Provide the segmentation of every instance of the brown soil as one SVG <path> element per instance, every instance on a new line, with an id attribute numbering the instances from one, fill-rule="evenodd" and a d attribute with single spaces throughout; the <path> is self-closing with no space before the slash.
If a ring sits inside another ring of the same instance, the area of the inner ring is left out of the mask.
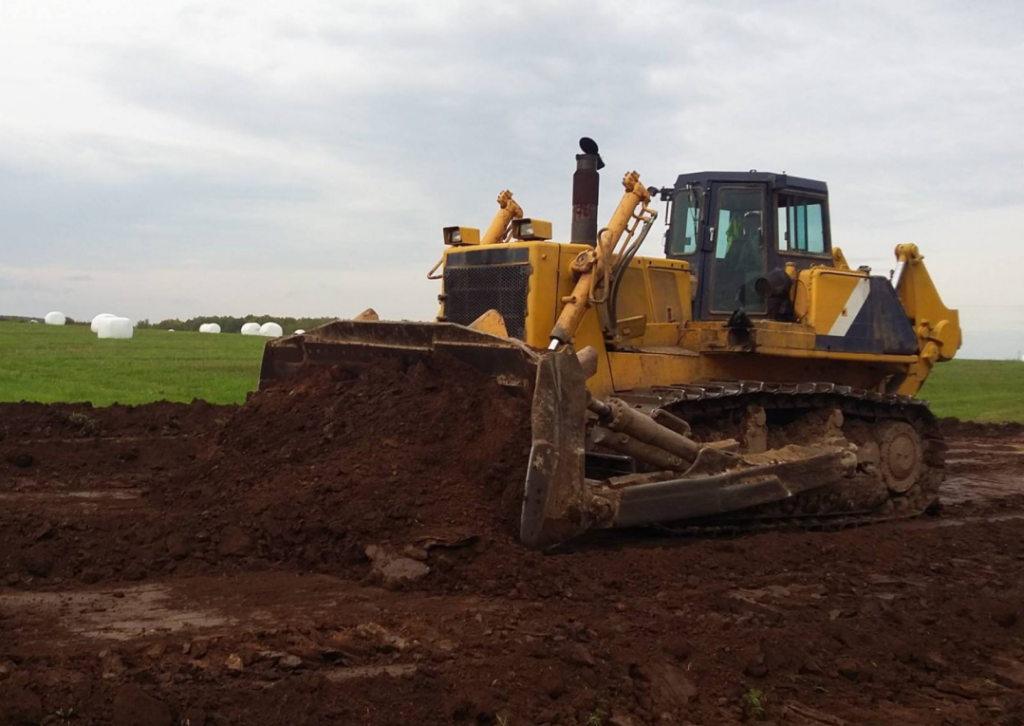
<path id="1" fill-rule="evenodd" d="M 954 417 L 947 417 L 940 420 L 942 430 L 947 437 L 1000 437 L 1004 436 L 1015 437 L 1024 436 L 1024 424 L 1015 422 L 986 422 L 964 421 Z"/>
<path id="2" fill-rule="evenodd" d="M 239 408 L 170 404 L 102 409 L 24 404 L 0 405 L 0 726 L 11 724 L 510 724 L 714 724 L 764 720 L 789 724 L 1020 724 L 1024 706 L 1024 437 L 1019 429 L 950 427 L 950 473 L 940 517 L 834 532 L 771 532 L 732 538 L 669 538 L 646 531 L 596 537 L 554 556 L 528 551 L 515 543 L 516 507 L 529 442 L 527 402 L 450 360 L 434 366 L 374 370 L 359 378 L 324 371 L 298 387 L 261 393 Z"/>

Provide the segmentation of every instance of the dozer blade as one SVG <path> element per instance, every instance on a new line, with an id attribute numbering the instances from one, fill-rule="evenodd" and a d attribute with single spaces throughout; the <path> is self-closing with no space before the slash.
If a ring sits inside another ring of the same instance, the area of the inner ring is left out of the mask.
<path id="1" fill-rule="evenodd" d="M 538 363 L 532 410 L 532 444 L 527 471 L 521 520 L 520 539 L 527 546 L 546 547 L 561 543 L 587 530 L 590 526 L 585 506 L 587 500 L 584 478 L 586 395 L 585 376 L 576 356 L 570 349 L 544 356 Z"/>
<path id="2" fill-rule="evenodd" d="M 382 358 L 397 359 L 408 365 L 439 351 L 443 351 L 491 376 L 500 384 L 528 389 L 533 386 L 537 354 L 519 341 L 483 333 L 456 324 L 395 321 L 369 321 L 337 320 L 302 334 L 269 341 L 265 347 L 260 374 L 260 389 L 264 388 L 318 366 L 336 366 L 355 371 L 379 364 Z"/>

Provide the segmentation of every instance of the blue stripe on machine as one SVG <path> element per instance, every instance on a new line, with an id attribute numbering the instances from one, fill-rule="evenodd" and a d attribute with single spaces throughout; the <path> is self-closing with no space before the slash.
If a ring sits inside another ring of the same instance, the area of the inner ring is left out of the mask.
<path id="1" fill-rule="evenodd" d="M 817 350 L 887 354 L 910 355 L 918 353 L 916 336 L 896 293 L 884 277 L 871 276 L 868 296 L 860 310 L 844 335 L 816 335 L 816 346 Z"/>

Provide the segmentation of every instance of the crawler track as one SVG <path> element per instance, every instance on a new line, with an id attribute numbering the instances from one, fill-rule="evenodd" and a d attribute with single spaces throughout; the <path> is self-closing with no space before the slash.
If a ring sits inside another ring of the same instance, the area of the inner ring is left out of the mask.
<path id="1" fill-rule="evenodd" d="M 757 527 L 799 526 L 813 528 L 839 528 L 920 515 L 936 504 L 945 474 L 946 445 L 938 423 L 925 401 L 904 396 L 876 393 L 828 383 L 783 384 L 745 381 L 658 388 L 622 397 L 642 410 L 663 409 L 692 424 L 697 439 L 733 438 L 746 441 L 745 418 L 750 410 L 765 411 L 767 447 L 818 440 L 828 436 L 828 416 L 836 410 L 842 413 L 841 435 L 858 446 L 862 460 L 854 477 L 828 487 L 807 492 L 780 503 L 771 504 L 701 522 L 689 529 Z"/>

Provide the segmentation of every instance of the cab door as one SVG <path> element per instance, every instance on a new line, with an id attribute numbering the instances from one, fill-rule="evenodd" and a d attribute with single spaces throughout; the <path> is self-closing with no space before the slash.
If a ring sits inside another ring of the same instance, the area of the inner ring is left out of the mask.
<path id="1" fill-rule="evenodd" d="M 765 184 L 717 183 L 711 185 L 710 212 L 708 222 L 708 233 L 704 239 L 698 274 L 699 296 L 695 313 L 697 319 L 726 319 L 740 307 L 751 317 L 766 314 L 766 301 L 755 292 L 755 281 L 767 273 L 768 257 L 767 240 L 774 239 L 772 220 L 768 216 L 767 191 Z"/>

